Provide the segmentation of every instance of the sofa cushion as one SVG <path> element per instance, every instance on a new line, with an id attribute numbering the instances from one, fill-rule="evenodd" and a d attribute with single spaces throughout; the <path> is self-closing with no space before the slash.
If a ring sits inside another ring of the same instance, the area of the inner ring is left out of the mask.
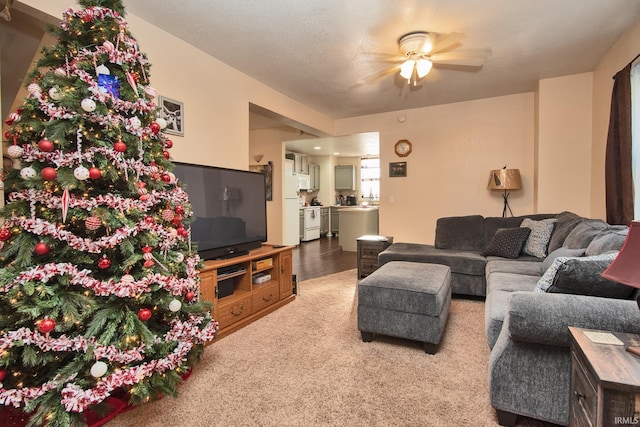
<path id="1" fill-rule="evenodd" d="M 554 228 L 552 235 L 549 242 L 548 252 L 550 253 L 559 248 L 562 247 L 566 238 L 569 234 L 584 218 L 581 217 L 571 212 L 564 211 L 556 216 L 557 221 Z"/>
<path id="2" fill-rule="evenodd" d="M 486 256 L 496 256 L 513 259 L 519 256 L 524 246 L 531 231 L 530 229 L 523 227 L 517 227 L 513 228 L 508 228 L 498 229 L 482 254 Z"/>
<path id="3" fill-rule="evenodd" d="M 452 273 L 458 273 L 476 276 L 484 276 L 486 260 L 479 252 L 438 249 L 431 245 L 398 242 L 393 244 L 379 254 L 378 259 L 379 266 L 391 261 L 404 261 L 430 263 L 445 265 L 450 267 Z"/>
<path id="4" fill-rule="evenodd" d="M 452 217 L 445 217 L 437 219 L 436 223 L 435 246 L 438 249 L 450 249 L 466 251 L 475 251 L 479 252 L 483 250 L 485 246 L 484 227 L 484 218 L 479 215 L 470 215 L 472 216 Z"/>
<path id="5" fill-rule="evenodd" d="M 610 265 L 617 255 L 616 251 L 595 256 L 570 259 L 561 266 L 558 271 L 551 286 L 547 290 L 548 293 L 559 293 L 595 296 L 610 298 L 626 299 L 631 297 L 635 290 L 634 288 L 616 282 L 610 281 L 599 275 Z"/>
<path id="6" fill-rule="evenodd" d="M 628 226 L 609 226 L 606 231 L 604 231 L 597 235 L 586 248 L 585 255 L 590 256 L 601 254 L 610 251 L 619 251 L 622 247 L 623 244 L 626 239 L 628 232 Z"/>
<path id="7" fill-rule="evenodd" d="M 587 248 L 593 239 L 599 234 L 607 229 L 608 225 L 604 221 L 597 219 L 588 219 L 580 222 L 569 234 L 566 238 L 563 245 L 565 247 L 573 249 Z"/>
<path id="8" fill-rule="evenodd" d="M 541 265 L 540 273 L 543 274 L 551 266 L 555 259 L 561 256 L 564 257 L 580 257 L 585 255 L 585 249 L 572 249 L 561 247 L 555 250 L 548 255 L 543 261 Z"/>
<path id="9" fill-rule="evenodd" d="M 540 259 L 531 257 L 532 260 L 536 260 L 538 262 L 532 262 L 529 260 L 523 260 L 519 259 L 513 260 L 508 260 L 500 258 L 492 259 L 488 260 L 485 270 L 487 279 L 493 273 L 512 273 L 539 277 L 541 276 L 540 267 Z M 487 280 L 489 288 L 491 283 Z"/>
<path id="10" fill-rule="evenodd" d="M 611 263 L 617 257 L 617 252 L 606 252 L 608 253 L 587 257 L 558 257 L 540 279 L 535 288 L 535 292 L 562 293 L 625 299 L 631 297 L 636 289 L 604 279 L 600 275 Z"/>
<path id="11" fill-rule="evenodd" d="M 523 291 L 530 292 L 536 285 L 538 277 L 508 273 L 493 273 L 490 280 L 488 296 L 485 303 L 485 329 L 488 343 L 490 348 L 492 348 L 500 333 L 508 305 L 509 298 L 514 291 Z"/>
<path id="12" fill-rule="evenodd" d="M 526 227 L 532 229 L 523 251 L 526 254 L 538 257 L 543 259 L 547 254 L 547 250 L 551 236 L 555 223 L 558 221 L 554 218 L 545 219 L 536 221 L 526 217 L 521 223 L 521 227 Z"/>

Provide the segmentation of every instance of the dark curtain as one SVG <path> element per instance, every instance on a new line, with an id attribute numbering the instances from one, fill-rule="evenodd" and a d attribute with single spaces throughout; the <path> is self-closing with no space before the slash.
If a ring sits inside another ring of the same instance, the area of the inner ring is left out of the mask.
<path id="1" fill-rule="evenodd" d="M 607 223 L 616 224 L 630 225 L 634 215 L 632 164 L 631 111 L 631 63 L 614 76 L 615 81 L 612 96 L 610 119 L 607 141 L 605 167 L 606 193 L 606 203 Z"/>

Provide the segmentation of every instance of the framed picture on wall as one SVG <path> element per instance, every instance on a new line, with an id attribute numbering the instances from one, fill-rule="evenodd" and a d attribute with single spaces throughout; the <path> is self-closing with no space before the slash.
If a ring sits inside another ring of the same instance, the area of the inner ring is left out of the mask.
<path id="1" fill-rule="evenodd" d="M 167 123 L 167 127 L 162 131 L 166 133 L 183 136 L 184 134 L 184 108 L 183 103 L 160 95 L 159 100 L 160 112 L 159 116 L 165 119 Z"/>
<path id="2" fill-rule="evenodd" d="M 389 177 L 406 177 L 407 175 L 407 162 L 393 162 L 389 163 Z"/>

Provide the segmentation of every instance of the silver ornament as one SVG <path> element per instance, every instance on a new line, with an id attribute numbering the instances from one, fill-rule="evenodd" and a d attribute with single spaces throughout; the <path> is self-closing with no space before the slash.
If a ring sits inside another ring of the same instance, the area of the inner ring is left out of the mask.
<path id="1" fill-rule="evenodd" d="M 27 180 L 35 178 L 37 174 L 34 168 L 33 168 L 29 166 L 22 169 L 21 168 L 20 174 L 23 179 Z"/>
<path id="2" fill-rule="evenodd" d="M 79 180 L 83 181 L 89 178 L 89 171 L 86 167 L 82 166 L 78 166 L 74 171 L 74 177 Z"/>

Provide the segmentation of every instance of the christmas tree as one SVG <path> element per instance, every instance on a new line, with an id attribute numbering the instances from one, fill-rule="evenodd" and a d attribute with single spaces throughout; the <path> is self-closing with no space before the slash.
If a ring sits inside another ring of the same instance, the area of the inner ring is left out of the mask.
<path id="1" fill-rule="evenodd" d="M 9 129 L 4 135 L 9 145 L 7 152 L 17 166 L 5 179 L 6 205 L 3 210 L 4 223 L 0 229 L 0 403 L 30 413 L 30 425 L 68 426 L 86 424 L 86 412 L 98 412 L 107 397 L 116 392 L 125 392 L 133 405 L 165 395 L 176 395 L 176 388 L 217 332 L 217 323 L 209 316 L 208 305 L 199 301 L 198 255 L 190 241 L 189 224 L 192 213 L 188 197 L 171 172 L 173 166 L 167 153 L 173 143 L 161 132 L 166 123 L 157 113 L 156 92 L 149 84 L 149 61 L 129 32 L 121 0 L 80 0 L 81 10 L 67 9 L 59 26 L 51 29 L 58 38 L 56 45 L 45 49 L 25 83 L 29 94 L 21 107 L 6 119 Z"/>

